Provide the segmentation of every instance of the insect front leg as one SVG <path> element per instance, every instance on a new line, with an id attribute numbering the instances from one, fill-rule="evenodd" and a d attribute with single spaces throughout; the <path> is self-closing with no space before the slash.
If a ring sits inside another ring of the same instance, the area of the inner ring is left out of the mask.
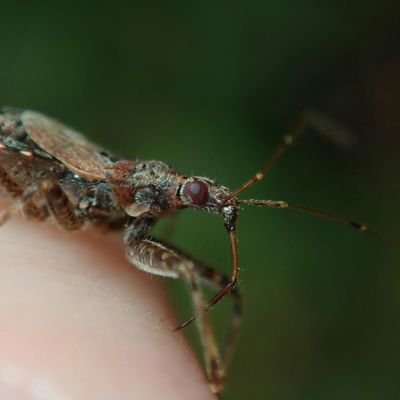
<path id="1" fill-rule="evenodd" d="M 242 317 L 242 296 L 237 286 L 229 293 L 234 302 L 234 305 L 229 327 L 228 328 L 227 333 L 221 353 L 222 363 L 225 373 L 233 355 L 235 349 Z M 202 280 L 206 285 L 215 289 L 219 292 L 230 283 L 230 279 L 219 271 L 203 263 L 196 262 L 196 268 Z M 192 321 L 190 319 L 177 328 L 180 329 L 190 323 Z M 210 308 L 206 306 L 206 311 L 209 311 Z"/>
<path id="2" fill-rule="evenodd" d="M 215 393 L 219 393 L 222 389 L 225 375 L 225 370 L 216 341 L 212 326 L 208 318 L 200 285 L 202 278 L 202 274 L 200 265 L 185 255 L 156 241 L 148 239 L 135 240 L 128 244 L 127 251 L 127 258 L 134 266 L 150 274 L 173 278 L 179 278 L 186 281 L 190 290 L 195 310 L 196 319 L 202 345 L 207 376 L 209 381 L 211 390 Z"/>

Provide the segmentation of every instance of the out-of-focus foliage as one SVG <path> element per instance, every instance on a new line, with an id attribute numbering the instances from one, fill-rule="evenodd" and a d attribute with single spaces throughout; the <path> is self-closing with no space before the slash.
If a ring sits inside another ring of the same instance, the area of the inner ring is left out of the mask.
<path id="1" fill-rule="evenodd" d="M 42 111 L 72 125 L 106 147 L 128 158 L 160 159 L 183 171 L 212 177 L 231 187 L 236 187 L 258 168 L 303 108 L 313 106 L 353 129 L 358 144 L 345 151 L 311 133 L 292 148 L 268 179 L 245 195 L 249 197 L 283 199 L 350 216 L 399 238 L 400 234 L 399 200 L 400 102 L 399 2 L 371 0 L 327 1 L 306 0 L 252 1 L 243 2 L 137 1 L 125 4 L 92 2 L 18 1 L 1 5 L 0 44 L 0 103 Z M 228 381 L 225 399 L 386 399 L 399 397 L 398 362 L 400 355 L 400 249 L 334 224 L 284 210 L 245 209 L 239 221 L 240 249 L 242 268 L 241 282 L 246 302 L 246 314 L 238 351 Z M 184 211 L 180 216 L 174 243 L 228 272 L 230 259 L 227 239 L 220 218 Z M 179 294 L 179 302 L 188 303 L 188 296 Z M 228 314 L 228 301 L 219 308 Z M 224 312 L 215 311 L 216 318 L 223 318 Z"/>

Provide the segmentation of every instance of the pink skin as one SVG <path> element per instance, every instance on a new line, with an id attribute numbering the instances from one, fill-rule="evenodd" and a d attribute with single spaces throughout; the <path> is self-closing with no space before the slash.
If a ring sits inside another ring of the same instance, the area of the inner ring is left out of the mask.
<path id="1" fill-rule="evenodd" d="M 163 278 L 152 277 L 133 268 L 124 258 L 124 249 L 119 236 L 90 231 L 68 234 L 49 224 L 23 221 L 14 217 L 0 228 L 1 265 L 0 272 L 0 398 L 45 400 L 116 399 L 187 399 L 200 400 L 215 399 L 209 389 L 202 370 L 188 345 L 179 333 L 171 332 L 179 324 L 171 311 L 161 283 Z"/>

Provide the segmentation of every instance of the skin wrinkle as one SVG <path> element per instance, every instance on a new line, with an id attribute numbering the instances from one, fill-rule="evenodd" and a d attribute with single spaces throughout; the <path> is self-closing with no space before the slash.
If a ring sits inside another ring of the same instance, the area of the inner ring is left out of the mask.
<path id="1" fill-rule="evenodd" d="M 171 332 L 178 323 L 169 308 L 166 295 L 162 288 L 161 279 L 149 279 L 148 275 L 134 269 L 125 261 L 122 240 L 113 236 L 87 231 L 67 235 L 55 227 L 43 224 L 12 219 L 0 228 L 0 249 L 2 256 L 0 275 L 0 370 L 3 365 L 12 365 L 22 370 L 26 380 L 42 379 L 67 399 L 87 399 L 138 398 L 159 399 L 162 392 L 162 399 L 213 399 L 203 374 L 190 348 L 180 334 Z"/>

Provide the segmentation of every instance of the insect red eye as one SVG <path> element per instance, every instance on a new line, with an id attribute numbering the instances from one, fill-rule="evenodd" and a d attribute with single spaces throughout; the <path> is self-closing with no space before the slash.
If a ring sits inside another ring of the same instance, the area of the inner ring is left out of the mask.
<path id="1" fill-rule="evenodd" d="M 190 198 L 193 203 L 194 204 L 198 205 L 202 205 L 206 203 L 209 195 L 208 188 L 207 184 L 202 181 L 198 180 L 194 180 L 186 184 L 184 189 L 184 193 Z"/>

